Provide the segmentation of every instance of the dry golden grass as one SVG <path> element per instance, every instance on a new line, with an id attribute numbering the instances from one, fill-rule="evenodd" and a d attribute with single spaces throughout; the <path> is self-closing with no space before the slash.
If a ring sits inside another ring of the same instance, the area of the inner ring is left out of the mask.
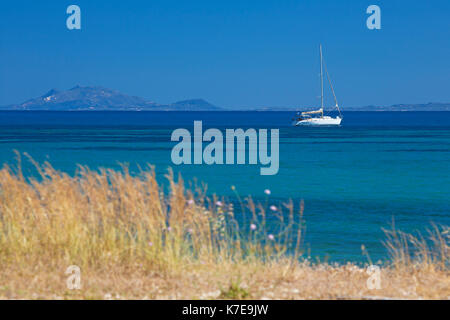
<path id="1" fill-rule="evenodd" d="M 41 175 L 39 179 L 25 179 L 19 168 L 15 170 L 6 167 L 0 170 L 0 298 L 89 299 L 119 298 L 132 299 L 368 299 L 376 298 L 445 299 L 450 298 L 449 255 L 449 228 L 434 226 L 430 233 L 431 241 L 394 230 L 386 231 L 386 242 L 392 261 L 380 268 L 381 289 L 368 289 L 367 282 L 369 275 L 364 268 L 351 264 L 343 265 L 311 264 L 301 258 L 303 223 L 301 205 L 299 212 L 294 212 L 292 202 L 283 206 L 284 214 L 279 214 L 279 228 L 277 234 L 270 234 L 266 227 L 266 212 L 264 206 L 256 204 L 250 199 L 244 199 L 241 210 L 249 213 L 246 222 L 240 225 L 235 218 L 233 205 L 205 197 L 203 190 L 195 187 L 186 190 L 181 179 L 176 182 L 170 173 L 168 193 L 159 185 L 151 168 L 134 177 L 124 167 L 122 171 L 102 170 L 96 173 L 82 166 L 74 178 L 55 170 L 48 164 L 36 167 Z M 70 290 L 67 286 L 66 267 L 77 264 L 81 270 L 81 289 Z"/>

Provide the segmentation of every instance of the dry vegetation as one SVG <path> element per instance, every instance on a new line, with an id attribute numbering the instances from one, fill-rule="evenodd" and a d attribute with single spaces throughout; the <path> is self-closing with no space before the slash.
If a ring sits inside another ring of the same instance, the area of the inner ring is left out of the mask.
<path id="1" fill-rule="evenodd" d="M 207 198 L 201 189 L 193 187 L 186 190 L 181 179 L 177 181 L 169 174 L 167 193 L 157 182 L 151 168 L 131 177 L 126 168 L 122 171 L 104 170 L 97 172 L 81 167 L 74 178 L 55 170 L 48 164 L 36 166 L 40 174 L 39 179 L 25 179 L 19 168 L 13 170 L 7 167 L 0 170 L 0 298 L 87 299 L 334 299 L 375 299 L 379 298 L 446 299 L 450 297 L 449 257 L 448 248 L 450 237 L 449 228 L 433 226 L 426 238 L 402 233 L 394 229 L 386 232 L 386 246 L 392 260 L 381 267 L 381 289 L 368 289 L 367 282 L 369 275 L 364 268 L 352 264 L 342 265 L 314 264 L 303 258 L 301 250 L 303 234 L 302 205 L 297 213 L 291 202 L 271 211 L 249 199 L 241 201 L 242 208 L 234 210 L 233 206 L 215 198 Z M 81 290 L 67 289 L 65 270 L 72 264 L 81 268 Z M 278 216 L 279 224 L 276 231 L 267 229 L 266 218 L 269 214 Z M 247 211 L 247 219 L 239 224 L 233 215 L 237 212 Z"/>

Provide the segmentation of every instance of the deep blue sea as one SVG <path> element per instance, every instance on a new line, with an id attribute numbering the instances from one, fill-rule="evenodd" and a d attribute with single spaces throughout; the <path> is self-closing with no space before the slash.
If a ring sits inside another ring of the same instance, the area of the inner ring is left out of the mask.
<path id="1" fill-rule="evenodd" d="M 450 112 L 345 112 L 342 127 L 307 128 L 291 126 L 292 112 L 0 112 L 0 163 L 15 164 L 14 150 L 28 153 L 39 162 L 47 160 L 56 168 L 73 174 L 78 163 L 92 167 L 120 168 L 119 163 L 128 163 L 133 170 L 148 163 L 154 165 L 162 183 L 169 167 L 182 174 L 185 180 L 197 179 L 208 184 L 208 192 L 233 199 L 232 184 L 241 196 L 249 195 L 266 202 L 265 189 L 270 189 L 272 193 L 268 200 L 269 205 L 290 199 L 305 201 L 306 241 L 313 256 L 334 261 L 354 260 L 362 262 L 361 245 L 364 244 L 373 260 L 384 258 L 386 251 L 380 242 L 384 237 L 381 227 L 388 228 L 393 218 L 397 228 L 407 231 L 423 230 L 432 223 L 450 225 Z M 263 176 L 259 174 L 260 165 L 188 165 L 174 166 L 171 161 L 171 149 L 177 143 L 170 141 L 172 131 L 177 128 L 193 129 L 193 120 L 202 120 L 204 128 L 213 127 L 222 130 L 236 128 L 280 128 L 280 167 L 277 176 Z"/>

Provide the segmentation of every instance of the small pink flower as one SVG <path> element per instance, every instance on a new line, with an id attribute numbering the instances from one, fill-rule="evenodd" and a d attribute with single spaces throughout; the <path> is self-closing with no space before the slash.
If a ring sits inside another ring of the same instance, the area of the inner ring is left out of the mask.
<path id="1" fill-rule="evenodd" d="M 168 233 L 169 232 L 173 229 L 169 226 L 167 228 Z"/>
<path id="2" fill-rule="evenodd" d="M 250 227 L 251 230 L 256 230 L 257 226 L 255 224 L 251 224 Z"/>
<path id="3" fill-rule="evenodd" d="M 217 201 L 216 204 L 217 206 L 221 207 L 223 205 L 221 201 Z"/>
<path id="4" fill-rule="evenodd" d="M 270 195 L 271 193 L 272 192 L 268 189 L 265 189 L 264 192 L 266 195 Z"/>
<path id="5" fill-rule="evenodd" d="M 274 240 L 274 238 L 275 238 L 273 234 L 269 234 L 268 237 L 269 240 Z"/>
<path id="6" fill-rule="evenodd" d="M 153 246 L 153 244 L 151 241 L 149 242 L 148 243 L 149 246 Z"/>
<path id="7" fill-rule="evenodd" d="M 193 230 L 194 229 L 190 228 L 186 231 L 191 234 L 192 234 Z"/>
<path id="8" fill-rule="evenodd" d="M 277 207 L 273 205 L 269 207 L 271 208 L 270 209 L 273 211 L 277 211 Z"/>
<path id="9" fill-rule="evenodd" d="M 188 205 L 190 205 L 194 204 L 194 200 L 190 199 L 187 201 Z"/>

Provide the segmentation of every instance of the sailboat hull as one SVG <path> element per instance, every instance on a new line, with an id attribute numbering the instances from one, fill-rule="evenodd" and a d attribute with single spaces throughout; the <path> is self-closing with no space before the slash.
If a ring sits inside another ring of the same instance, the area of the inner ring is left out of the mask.
<path id="1" fill-rule="evenodd" d="M 305 119 L 295 122 L 295 126 L 338 126 L 341 124 L 342 118 L 338 117 L 335 118 L 327 116 L 322 117 Z"/>

